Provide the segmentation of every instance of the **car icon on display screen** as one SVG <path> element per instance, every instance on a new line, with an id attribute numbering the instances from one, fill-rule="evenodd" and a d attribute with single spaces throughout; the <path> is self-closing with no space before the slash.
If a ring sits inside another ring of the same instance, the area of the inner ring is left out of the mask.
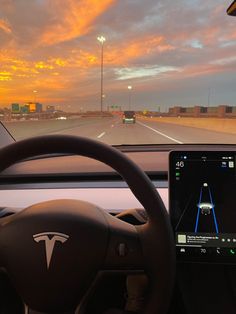
<path id="1" fill-rule="evenodd" d="M 204 202 L 206 203 L 202 203 L 198 204 L 198 206 L 201 210 L 201 214 L 205 215 L 209 215 L 210 214 L 213 207 L 214 206 L 210 203 Z"/>

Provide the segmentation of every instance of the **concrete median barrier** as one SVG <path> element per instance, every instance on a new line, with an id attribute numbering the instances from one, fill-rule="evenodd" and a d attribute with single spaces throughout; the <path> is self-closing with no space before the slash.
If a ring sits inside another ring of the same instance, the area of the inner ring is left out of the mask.
<path id="1" fill-rule="evenodd" d="M 197 128 L 203 129 L 220 132 L 234 134 L 236 134 L 236 119 L 214 118 L 196 118 L 174 117 L 144 117 L 140 116 L 139 119 L 149 121 L 154 121 L 158 122 L 174 124 L 183 126 L 187 126 Z"/>

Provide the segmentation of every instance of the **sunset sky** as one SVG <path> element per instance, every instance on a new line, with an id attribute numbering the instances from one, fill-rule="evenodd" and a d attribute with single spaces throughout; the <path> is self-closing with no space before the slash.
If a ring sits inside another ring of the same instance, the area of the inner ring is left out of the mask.
<path id="1" fill-rule="evenodd" d="M 128 85 L 132 85 L 132 105 L 134 109 L 157 109 L 159 105 L 164 110 L 173 105 L 207 105 L 209 94 L 211 105 L 227 104 L 236 105 L 236 18 L 226 16 L 226 10 L 232 1 L 224 0 L 98 0 L 0 0 L 0 106 L 8 106 L 15 101 L 21 103 L 32 101 L 36 98 L 39 103 L 57 105 L 68 110 L 87 110 L 99 108 L 100 86 L 100 57 L 101 47 L 97 39 L 97 35 L 104 35 L 107 40 L 104 46 L 104 83 L 105 105 L 120 105 L 124 107 L 128 104 Z M 37 90 L 36 96 L 33 90 Z"/>

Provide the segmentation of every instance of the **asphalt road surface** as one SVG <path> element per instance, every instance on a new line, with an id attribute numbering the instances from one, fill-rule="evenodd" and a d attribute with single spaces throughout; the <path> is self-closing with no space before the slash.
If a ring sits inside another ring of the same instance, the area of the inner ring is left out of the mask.
<path id="1" fill-rule="evenodd" d="M 137 119 L 136 124 L 123 124 L 120 116 L 114 116 L 116 117 L 90 118 L 81 118 L 62 120 L 23 121 L 17 122 L 10 122 L 5 125 L 17 140 L 27 137 L 45 134 L 66 134 L 84 136 L 102 141 L 106 143 L 115 145 L 124 144 L 173 144 L 196 143 L 223 143 L 225 144 L 236 143 L 236 135 L 183 126 L 160 122 Z"/>

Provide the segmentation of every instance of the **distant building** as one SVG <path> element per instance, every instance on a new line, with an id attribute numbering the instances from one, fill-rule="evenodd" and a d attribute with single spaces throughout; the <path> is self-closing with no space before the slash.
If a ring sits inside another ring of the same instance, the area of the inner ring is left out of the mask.
<path id="1" fill-rule="evenodd" d="M 55 106 L 51 105 L 48 105 L 46 108 L 46 112 L 51 113 L 53 113 L 55 110 Z"/>
<path id="2" fill-rule="evenodd" d="M 41 113 L 43 110 L 43 105 L 40 103 L 36 103 L 36 113 Z"/>
<path id="3" fill-rule="evenodd" d="M 173 116 L 174 117 L 178 116 L 185 117 L 217 117 L 221 118 L 228 117 L 235 117 L 236 115 L 236 106 L 220 105 L 218 106 L 212 107 L 210 106 L 206 107 L 202 106 L 186 107 L 174 106 L 176 107 L 169 108 L 169 116 Z"/>
<path id="4" fill-rule="evenodd" d="M 25 105 L 28 105 L 29 109 L 29 113 L 40 113 L 44 110 L 42 110 L 43 107 L 41 103 L 34 103 L 30 102 Z"/>
<path id="5" fill-rule="evenodd" d="M 28 103 L 29 107 L 29 112 L 31 113 L 35 113 L 36 111 L 36 103 Z"/>

